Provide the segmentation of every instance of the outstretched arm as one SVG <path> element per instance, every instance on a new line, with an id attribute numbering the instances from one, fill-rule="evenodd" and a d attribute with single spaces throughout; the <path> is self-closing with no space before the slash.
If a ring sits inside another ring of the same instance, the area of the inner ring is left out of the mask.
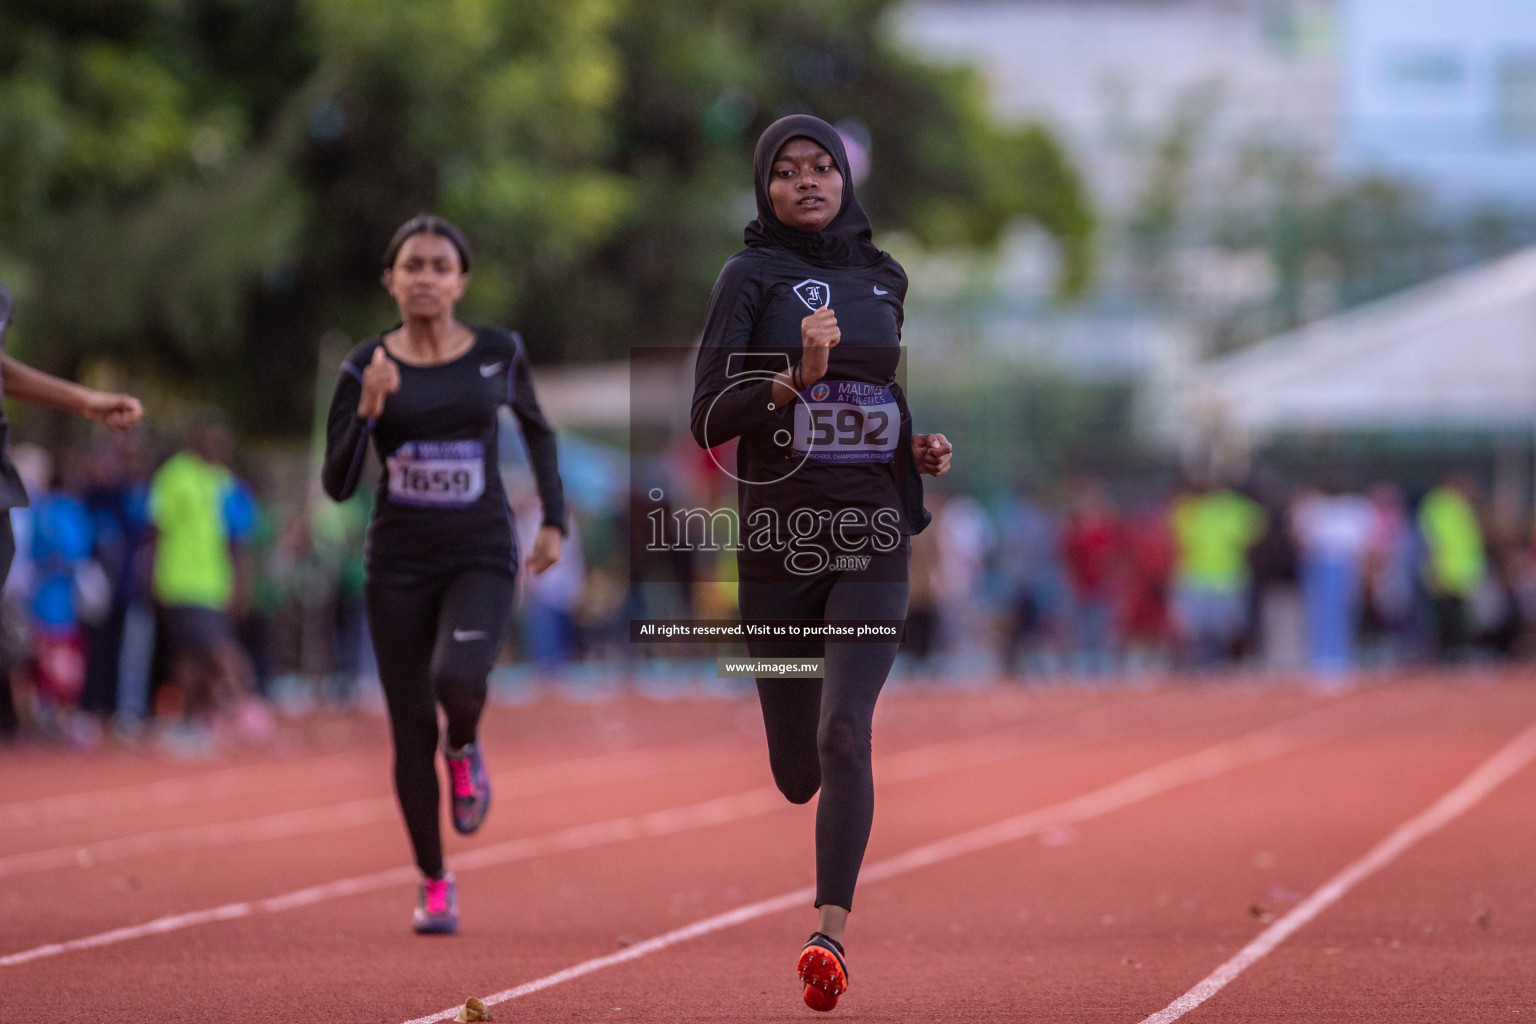
<path id="1" fill-rule="evenodd" d="M 129 395 L 103 392 L 53 376 L 28 366 L 9 356 L 2 356 L 0 360 L 0 376 L 5 396 L 69 411 L 119 430 L 125 430 L 135 425 L 141 419 L 143 410 L 140 402 Z"/>

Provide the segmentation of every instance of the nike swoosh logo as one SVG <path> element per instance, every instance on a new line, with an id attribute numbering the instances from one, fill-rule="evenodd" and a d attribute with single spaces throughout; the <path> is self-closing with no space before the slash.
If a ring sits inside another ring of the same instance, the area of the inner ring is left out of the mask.
<path id="1" fill-rule="evenodd" d="M 879 295 L 885 295 L 890 293 L 886 290 L 882 290 L 877 286 L 873 286 L 874 294 Z"/>
<path id="2" fill-rule="evenodd" d="M 489 378 L 501 370 L 505 364 L 500 361 L 495 363 L 482 365 L 480 368 L 480 373 L 482 377 Z"/>
<path id="3" fill-rule="evenodd" d="M 465 642 L 480 639 L 484 639 L 487 635 L 486 631 L 476 630 L 461 630 L 455 629 L 452 633 L 453 639 L 458 642 Z"/>

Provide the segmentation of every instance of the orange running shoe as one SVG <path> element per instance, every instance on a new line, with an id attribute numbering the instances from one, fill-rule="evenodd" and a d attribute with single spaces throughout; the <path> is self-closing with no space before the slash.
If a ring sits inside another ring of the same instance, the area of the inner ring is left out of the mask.
<path id="1" fill-rule="evenodd" d="M 814 933 L 803 948 L 798 965 L 799 978 L 804 984 L 803 998 L 807 1006 L 816 1011 L 832 1011 L 848 987 L 848 974 L 842 945 L 821 933 Z"/>

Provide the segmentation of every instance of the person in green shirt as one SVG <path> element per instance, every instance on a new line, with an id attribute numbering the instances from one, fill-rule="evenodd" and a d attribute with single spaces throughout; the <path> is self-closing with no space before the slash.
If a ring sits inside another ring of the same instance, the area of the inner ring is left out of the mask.
<path id="1" fill-rule="evenodd" d="M 1473 629 L 1470 612 L 1470 599 L 1487 575 L 1487 562 L 1483 534 L 1474 505 L 1475 483 L 1465 471 L 1449 474 L 1441 484 L 1426 495 L 1419 507 L 1418 522 L 1425 544 L 1424 580 L 1433 604 L 1437 633 L 1437 652 L 1442 659 L 1452 659 L 1462 656 L 1471 642 Z"/>
<path id="2" fill-rule="evenodd" d="M 263 738 L 270 729 L 270 717 L 255 691 L 255 676 L 249 658 L 237 640 L 229 611 L 236 584 L 228 516 L 236 496 L 236 480 L 226 466 L 229 436 L 220 420 L 205 414 L 193 427 L 187 448 L 170 457 L 155 474 L 150 487 L 149 512 L 156 534 L 151 587 L 158 610 L 158 623 L 173 678 L 185 696 L 189 715 L 202 718 L 224 707 L 237 713 L 239 726 L 252 738 Z"/>
<path id="3" fill-rule="evenodd" d="M 1174 600 L 1175 618 L 1187 663 L 1196 668 L 1207 668 L 1226 658 L 1246 629 L 1248 613 L 1248 591 L 1251 581 L 1248 551 L 1264 532 L 1267 517 L 1261 505 L 1229 488 L 1197 479 L 1174 502 L 1168 514 L 1175 541 Z"/>

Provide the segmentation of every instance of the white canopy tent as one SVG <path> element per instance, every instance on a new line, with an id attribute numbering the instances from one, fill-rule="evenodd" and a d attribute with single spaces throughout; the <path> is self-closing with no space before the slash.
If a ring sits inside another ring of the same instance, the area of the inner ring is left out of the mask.
<path id="1" fill-rule="evenodd" d="M 1280 431 L 1425 428 L 1536 430 L 1536 251 L 1534 247 L 1475 269 L 1445 277 L 1278 337 L 1198 368 L 1186 394 L 1184 422 L 1189 429 L 1204 430 L 1219 426 L 1259 435 Z"/>

